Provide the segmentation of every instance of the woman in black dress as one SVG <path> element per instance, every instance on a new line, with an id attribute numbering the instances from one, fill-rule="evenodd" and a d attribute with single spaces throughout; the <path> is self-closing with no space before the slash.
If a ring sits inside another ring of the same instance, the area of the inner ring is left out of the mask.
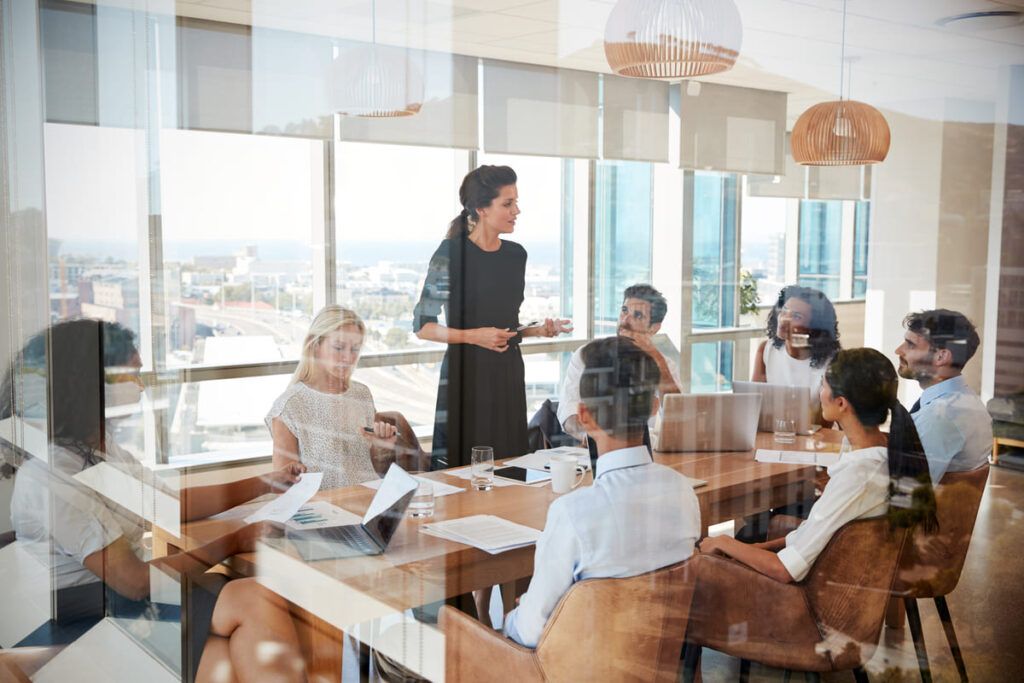
<path id="1" fill-rule="evenodd" d="M 481 166 L 465 176 L 458 195 L 464 210 L 450 223 L 448 234 L 432 256 L 421 297 L 414 311 L 414 330 L 419 338 L 448 344 L 441 371 L 434 426 L 431 469 L 468 465 L 472 446 L 493 446 L 496 459 L 521 455 L 528 451 L 524 367 L 519 345 L 523 336 L 552 336 L 571 331 L 568 320 L 545 319 L 544 324 L 520 330 L 519 309 L 524 299 L 526 251 L 520 244 L 499 237 L 513 232 L 519 212 L 515 172 L 507 166 Z M 447 325 L 436 322 L 443 308 Z"/>

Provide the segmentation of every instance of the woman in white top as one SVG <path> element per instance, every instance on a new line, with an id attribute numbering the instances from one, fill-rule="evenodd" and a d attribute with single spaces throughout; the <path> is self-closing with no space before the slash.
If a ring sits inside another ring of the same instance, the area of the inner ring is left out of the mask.
<path id="1" fill-rule="evenodd" d="M 698 544 L 700 552 L 729 556 L 763 574 L 784 583 L 802 580 L 836 531 L 851 520 L 888 514 L 892 525 L 904 527 L 922 523 L 927 530 L 936 529 L 935 504 L 926 460 L 913 420 L 897 399 L 898 379 L 890 361 L 877 350 L 863 348 L 840 351 L 829 366 L 820 391 L 820 399 L 825 418 L 839 423 L 853 448 L 828 469 L 830 478 L 821 496 L 811 509 L 808 519 L 788 535 L 762 543 L 748 544 L 726 536 L 705 539 Z M 878 428 L 891 413 L 890 431 L 888 435 Z M 910 489 L 913 494 L 892 496 L 890 490 L 903 491 Z"/>
<path id="2" fill-rule="evenodd" d="M 769 315 L 766 327 L 768 339 L 762 342 L 756 354 L 752 380 L 787 386 L 807 386 L 816 392 L 830 360 L 840 349 L 838 326 L 835 310 L 827 296 L 818 290 L 798 285 L 790 285 L 780 290 L 776 304 Z"/>
<path id="3" fill-rule="evenodd" d="M 351 378 L 361 351 L 365 333 L 364 323 L 355 312 L 337 305 L 328 305 L 317 314 L 304 341 L 300 361 L 290 385 L 274 403 L 265 420 L 273 436 L 273 463 L 275 469 L 299 460 L 310 472 L 324 472 L 321 489 L 330 489 L 357 484 L 377 478 L 395 456 L 399 435 L 397 426 L 378 419 L 371 393 L 367 386 Z M 402 420 L 402 450 L 420 453 L 419 446 L 407 423 Z"/>

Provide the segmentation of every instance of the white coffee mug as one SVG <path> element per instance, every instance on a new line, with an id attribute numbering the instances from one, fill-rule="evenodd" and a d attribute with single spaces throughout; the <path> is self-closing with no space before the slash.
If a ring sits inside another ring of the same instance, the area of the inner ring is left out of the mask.
<path id="1" fill-rule="evenodd" d="M 570 453 L 551 456 L 549 464 L 552 480 L 552 490 L 558 494 L 566 493 L 576 488 L 584 480 L 585 472 L 578 471 L 578 458 Z"/>

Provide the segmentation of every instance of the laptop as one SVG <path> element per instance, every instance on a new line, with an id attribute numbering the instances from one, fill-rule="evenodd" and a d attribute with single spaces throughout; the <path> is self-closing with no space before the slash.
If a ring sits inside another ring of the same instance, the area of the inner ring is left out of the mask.
<path id="1" fill-rule="evenodd" d="M 393 462 L 365 514 L 362 523 L 358 524 L 300 530 L 286 529 L 285 537 L 298 552 L 305 561 L 312 561 L 370 555 L 379 555 L 384 552 L 394 535 L 416 490 L 418 481 Z"/>
<path id="2" fill-rule="evenodd" d="M 706 451 L 747 451 L 754 448 L 761 401 L 761 395 L 754 393 L 714 393 L 710 394 L 667 394 L 662 397 L 659 418 L 659 428 L 655 435 L 654 450 L 671 452 Z"/>
<path id="3" fill-rule="evenodd" d="M 810 434 L 810 426 L 817 411 L 816 394 L 812 394 L 811 387 L 778 385 L 758 382 L 733 381 L 733 391 L 739 393 L 757 393 L 762 396 L 760 416 L 758 424 L 759 431 L 774 432 L 776 418 L 788 418 L 794 420 L 797 434 Z"/>

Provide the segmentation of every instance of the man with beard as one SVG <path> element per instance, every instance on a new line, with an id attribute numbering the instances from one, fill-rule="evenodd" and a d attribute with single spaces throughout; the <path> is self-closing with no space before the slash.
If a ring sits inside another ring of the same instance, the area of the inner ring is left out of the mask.
<path id="1" fill-rule="evenodd" d="M 619 317 L 617 334 L 632 339 L 636 345 L 654 360 L 662 376 L 658 388 L 658 395 L 662 396 L 668 393 L 679 393 L 678 368 L 655 345 L 653 338 L 658 332 L 667 312 L 667 301 L 656 288 L 646 284 L 635 284 L 625 290 Z M 580 398 L 579 383 L 585 367 L 579 348 L 571 358 L 560 393 L 557 415 L 564 431 L 581 440 L 585 437 L 585 432 L 576 420 Z M 650 447 L 649 437 L 645 434 L 644 443 Z"/>
<path id="2" fill-rule="evenodd" d="M 902 323 L 906 329 L 903 341 L 895 351 L 899 359 L 898 375 L 919 382 L 924 392 L 910 410 L 924 447 L 933 484 L 938 484 L 945 472 L 959 472 L 972 470 L 985 464 L 991 453 L 993 439 L 990 416 L 980 398 L 967 384 L 961 373 L 963 368 L 976 351 L 980 343 L 976 327 L 961 313 L 944 308 L 909 314 Z"/>

